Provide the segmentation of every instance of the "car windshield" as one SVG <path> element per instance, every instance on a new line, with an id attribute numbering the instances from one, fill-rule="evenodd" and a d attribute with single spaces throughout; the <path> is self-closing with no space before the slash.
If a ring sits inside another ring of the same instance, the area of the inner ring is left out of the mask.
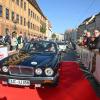
<path id="1" fill-rule="evenodd" d="M 50 52 L 55 53 L 57 51 L 56 46 L 56 44 L 52 42 L 44 41 L 39 41 L 31 43 L 26 43 L 25 45 L 21 50 L 25 51 L 29 52 L 27 51 L 32 52 Z"/>
<path id="2" fill-rule="evenodd" d="M 60 42 L 56 44 L 60 45 L 66 45 L 66 43 Z"/>

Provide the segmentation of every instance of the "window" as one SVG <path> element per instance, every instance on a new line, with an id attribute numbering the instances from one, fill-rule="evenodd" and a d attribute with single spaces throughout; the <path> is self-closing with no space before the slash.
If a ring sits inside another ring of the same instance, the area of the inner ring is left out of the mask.
<path id="1" fill-rule="evenodd" d="M 18 24 L 19 22 L 19 15 L 17 13 L 16 18 Z"/>
<path id="2" fill-rule="evenodd" d="M 20 23 L 22 26 L 23 23 L 23 19 L 21 15 L 20 17 Z"/>
<path id="3" fill-rule="evenodd" d="M 28 14 L 30 17 L 30 9 L 28 9 Z"/>
<path id="4" fill-rule="evenodd" d="M 9 19 L 9 9 L 6 8 L 6 19 L 10 20 Z"/>
<path id="5" fill-rule="evenodd" d="M 31 30 L 32 28 L 32 22 L 31 24 Z"/>
<path id="6" fill-rule="evenodd" d="M 30 28 L 30 22 L 28 20 L 28 28 Z"/>
<path id="7" fill-rule="evenodd" d="M 34 25 L 34 30 L 36 30 L 36 25 Z"/>
<path id="8" fill-rule="evenodd" d="M 0 5 L 0 17 L 2 17 L 2 5 Z"/>
<path id="9" fill-rule="evenodd" d="M 14 12 L 12 10 L 12 15 L 11 16 L 12 22 L 14 20 L 14 16 L 15 16 Z"/>
<path id="10" fill-rule="evenodd" d="M 31 18 L 33 13 L 31 10 Z"/>
<path id="11" fill-rule="evenodd" d="M 16 4 L 19 5 L 19 0 L 16 0 Z"/>
<path id="12" fill-rule="evenodd" d="M 36 15 L 36 19 L 37 21 L 37 17 Z"/>
<path id="13" fill-rule="evenodd" d="M 24 17 L 24 26 L 26 26 L 26 19 Z"/>
<path id="14" fill-rule="evenodd" d="M 34 11 L 33 13 L 33 19 L 34 17 Z"/>
<path id="15" fill-rule="evenodd" d="M 23 0 L 21 0 L 20 3 L 21 8 L 23 8 Z"/>
<path id="16" fill-rule="evenodd" d="M 36 18 L 36 13 L 34 16 L 35 20 Z"/>
<path id="17" fill-rule="evenodd" d="M 26 2 L 24 2 L 24 10 L 26 10 Z"/>
<path id="18" fill-rule="evenodd" d="M 37 15 L 37 21 L 39 21 L 39 17 Z"/>
<path id="19" fill-rule="evenodd" d="M 33 25 L 33 30 L 34 28 L 34 23 Z"/>

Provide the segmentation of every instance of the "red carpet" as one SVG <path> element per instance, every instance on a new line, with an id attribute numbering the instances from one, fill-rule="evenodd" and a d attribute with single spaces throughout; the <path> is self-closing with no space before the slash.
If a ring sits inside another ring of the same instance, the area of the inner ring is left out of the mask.
<path id="1" fill-rule="evenodd" d="M 8 87 L 4 87 L 0 85 L 0 100 L 100 100 L 96 95 L 95 92 L 92 87 L 88 80 L 84 78 L 84 76 L 82 72 L 80 71 L 79 66 L 77 63 L 73 62 L 63 62 L 61 66 L 61 71 L 60 75 L 61 73 L 60 81 L 59 85 L 55 88 L 49 88 L 51 87 L 45 88 L 34 89 L 24 88 L 20 88 Z"/>

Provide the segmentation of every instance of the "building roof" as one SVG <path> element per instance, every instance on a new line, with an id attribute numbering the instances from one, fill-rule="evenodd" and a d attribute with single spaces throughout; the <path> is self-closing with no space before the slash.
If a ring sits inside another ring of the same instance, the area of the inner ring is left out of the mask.
<path id="1" fill-rule="evenodd" d="M 95 15 L 98 16 L 100 15 L 100 11 L 98 14 Z"/>
<path id="2" fill-rule="evenodd" d="M 88 18 L 83 21 L 83 23 L 84 23 L 88 22 L 91 18 L 92 16 Z"/>
<path id="3" fill-rule="evenodd" d="M 43 13 L 38 4 L 36 1 L 37 0 L 28 0 L 29 3 L 36 8 L 41 15 L 46 19 L 46 18 Z"/>

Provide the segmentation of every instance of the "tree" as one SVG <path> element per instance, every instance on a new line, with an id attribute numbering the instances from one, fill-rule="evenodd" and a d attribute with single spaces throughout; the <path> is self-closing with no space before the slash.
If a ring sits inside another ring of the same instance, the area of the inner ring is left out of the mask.
<path id="1" fill-rule="evenodd" d="M 40 32 L 45 33 L 46 31 L 46 27 L 42 26 L 41 28 L 40 26 Z"/>
<path id="2" fill-rule="evenodd" d="M 56 34 L 54 32 L 52 35 L 52 39 L 55 39 L 56 38 Z"/>

